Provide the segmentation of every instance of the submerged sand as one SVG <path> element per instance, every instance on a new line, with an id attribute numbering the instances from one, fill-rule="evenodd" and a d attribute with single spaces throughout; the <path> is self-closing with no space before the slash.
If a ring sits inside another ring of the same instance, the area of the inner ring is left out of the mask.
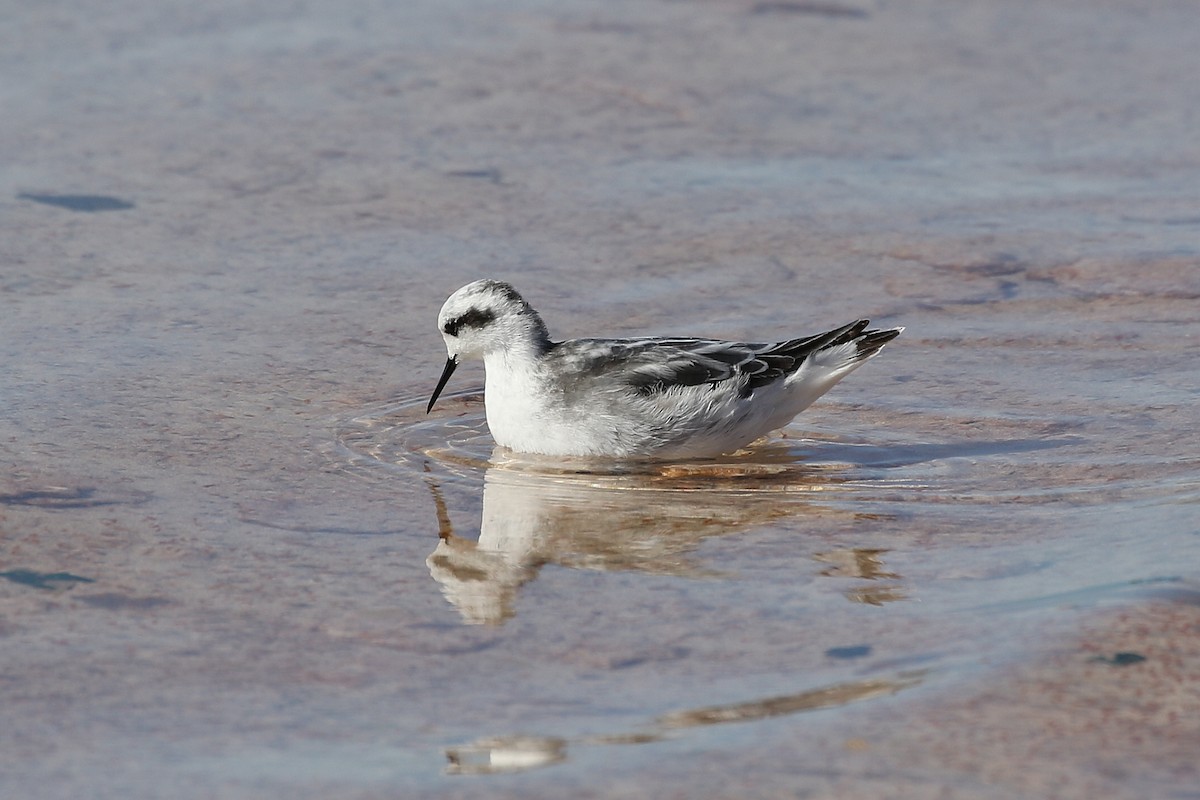
<path id="1" fill-rule="evenodd" d="M 0 795 L 47 797 L 1190 797 L 1200 748 L 1197 342 L 1200 289 L 1200 32 L 1191 2 L 886 2 L 155 4 L 130 0 L 102 13 L 72 2 L 12 10 L 1 30 L 5 112 L 0 117 L 0 409 Z M 776 439 L 716 475 L 678 465 L 652 476 L 546 475 L 493 458 L 468 367 L 434 416 L 419 414 L 445 357 L 433 321 L 446 294 L 483 275 L 513 280 L 559 335 L 692 334 L 756 340 L 813 333 L 861 316 L 908 331 Z"/>

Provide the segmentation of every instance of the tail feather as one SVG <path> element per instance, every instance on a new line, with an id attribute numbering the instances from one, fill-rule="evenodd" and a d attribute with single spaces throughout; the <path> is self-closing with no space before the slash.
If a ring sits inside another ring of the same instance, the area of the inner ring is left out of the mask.
<path id="1" fill-rule="evenodd" d="M 800 363 L 808 355 L 833 346 L 851 341 L 861 334 L 869 323 L 869 320 L 862 319 L 824 333 L 780 343 L 769 349 L 768 354 L 780 354 L 795 357 Z"/>
<path id="2" fill-rule="evenodd" d="M 880 351 L 884 345 L 899 335 L 905 328 L 867 330 L 868 320 L 860 320 L 821 336 L 821 345 L 814 348 L 792 376 L 793 381 L 803 376 L 810 380 L 819 375 L 823 378 L 813 382 L 817 385 L 824 384 L 828 388 Z"/>
<path id="3" fill-rule="evenodd" d="M 784 381 L 790 395 L 784 410 L 789 419 L 802 411 L 844 378 L 880 351 L 882 347 L 900 334 L 905 329 L 866 329 L 870 322 L 864 319 L 814 338 L 821 341 L 820 345 L 807 352 L 796 369 Z"/>
<path id="4" fill-rule="evenodd" d="M 852 359 L 856 361 L 865 360 L 877 354 L 884 345 L 900 335 L 905 327 L 899 327 L 892 329 L 879 329 L 863 331 L 861 337 L 856 340 L 857 352 Z"/>

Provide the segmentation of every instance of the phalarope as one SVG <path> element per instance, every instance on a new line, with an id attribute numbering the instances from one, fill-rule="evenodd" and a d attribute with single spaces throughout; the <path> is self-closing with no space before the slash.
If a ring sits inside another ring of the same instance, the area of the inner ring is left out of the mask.
<path id="1" fill-rule="evenodd" d="M 430 411 L 461 359 L 481 358 L 485 366 L 485 407 L 488 426 L 496 443 L 515 452 L 549 455 L 637 459 L 705 458 L 730 452 L 786 424 L 905 329 L 869 329 L 865 318 L 815 336 L 762 344 L 687 338 L 605 339 L 587 338 L 553 342 L 539 314 L 506 282 L 480 279 L 463 287 L 447 298 L 437 321 L 448 351 L 446 365 L 426 409 Z"/>

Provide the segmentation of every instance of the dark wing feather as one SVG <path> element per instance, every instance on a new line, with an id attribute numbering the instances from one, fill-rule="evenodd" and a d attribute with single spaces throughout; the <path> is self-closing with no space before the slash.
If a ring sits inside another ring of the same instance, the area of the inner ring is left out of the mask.
<path id="1" fill-rule="evenodd" d="M 770 384 L 796 371 L 811 354 L 828 347 L 837 346 L 853 340 L 862 334 L 869 322 L 868 320 L 860 320 L 825 333 L 763 346 L 755 352 L 756 360 L 766 365 L 766 369 L 750 375 L 747 389 L 751 391 L 756 388 Z"/>
<path id="2" fill-rule="evenodd" d="M 858 340 L 859 348 L 856 358 L 868 358 L 899 331 L 864 331 L 869 321 L 861 320 L 818 335 L 775 343 L 742 343 L 690 338 L 654 338 L 635 340 L 581 339 L 556 344 L 550 355 L 571 362 L 563 374 L 596 377 L 604 373 L 619 372 L 623 382 L 639 394 L 649 396 L 675 388 L 717 383 L 738 377 L 744 380 L 741 390 L 745 394 L 784 378 L 798 369 L 811 354 L 822 349 Z"/>
<path id="3" fill-rule="evenodd" d="M 645 344 L 646 349 L 632 357 L 626 373 L 626 382 L 640 394 L 649 395 L 660 393 L 673 388 L 708 384 L 714 386 L 720 382 L 741 377 L 753 382 L 771 382 L 776 371 L 770 362 L 759 357 L 759 353 L 766 345 L 747 343 L 736 343 L 707 340 L 649 340 Z"/>

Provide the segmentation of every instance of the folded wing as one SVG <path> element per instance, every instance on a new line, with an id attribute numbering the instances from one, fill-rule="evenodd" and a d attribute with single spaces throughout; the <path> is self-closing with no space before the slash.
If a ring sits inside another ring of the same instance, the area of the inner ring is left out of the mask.
<path id="1" fill-rule="evenodd" d="M 868 320 L 861 320 L 818 335 L 775 343 L 743 343 L 691 338 L 654 338 L 635 340 L 574 340 L 556 345 L 554 357 L 570 360 L 572 374 L 604 377 L 615 384 L 627 386 L 640 395 L 651 396 L 682 387 L 719 384 L 731 380 L 739 381 L 739 392 L 748 396 L 756 389 L 786 378 L 802 366 L 809 355 L 825 349 L 855 343 L 856 347 L 849 351 L 847 361 L 867 359 L 898 334 L 898 330 L 866 330 Z"/>

